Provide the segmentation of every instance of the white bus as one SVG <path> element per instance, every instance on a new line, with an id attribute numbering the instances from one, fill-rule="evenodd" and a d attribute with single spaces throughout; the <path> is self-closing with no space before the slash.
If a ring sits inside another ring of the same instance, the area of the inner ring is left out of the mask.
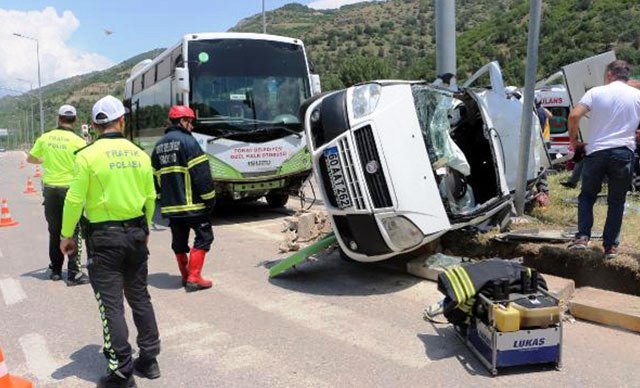
<path id="1" fill-rule="evenodd" d="M 184 35 L 180 41 L 152 60 L 144 60 L 133 68 L 125 86 L 125 105 L 130 109 L 129 136 L 141 146 L 150 151 L 169 124 L 167 118 L 169 107 L 176 104 L 190 106 L 196 114 L 193 133 L 208 156 L 219 200 L 258 199 L 264 195 L 271 206 L 283 206 L 287 201 L 289 193 L 296 191 L 311 172 L 311 162 L 298 113 L 301 103 L 312 95 L 320 92 L 319 76 L 311 74 L 303 43 L 298 39 L 262 34 L 236 33 L 199 33 Z"/>

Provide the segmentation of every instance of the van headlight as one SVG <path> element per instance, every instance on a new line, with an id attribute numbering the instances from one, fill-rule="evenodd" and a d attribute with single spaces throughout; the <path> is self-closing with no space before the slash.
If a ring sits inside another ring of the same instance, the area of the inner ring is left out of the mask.
<path id="1" fill-rule="evenodd" d="M 403 216 L 392 216 L 394 217 L 383 218 L 381 221 L 384 228 L 392 243 L 397 247 L 403 250 L 405 250 L 416 246 L 422 242 L 424 238 L 424 236 L 420 229 L 408 219 Z"/>
<path id="2" fill-rule="evenodd" d="M 351 106 L 354 119 L 358 119 L 366 116 L 370 114 L 375 110 L 379 100 L 381 91 L 381 85 L 372 83 L 358 86 L 356 86 L 353 90 L 351 101 Z"/>

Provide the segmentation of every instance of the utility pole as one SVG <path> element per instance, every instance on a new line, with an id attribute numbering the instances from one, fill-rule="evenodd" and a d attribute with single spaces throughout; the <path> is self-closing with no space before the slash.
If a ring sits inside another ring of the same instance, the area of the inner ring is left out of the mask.
<path id="1" fill-rule="evenodd" d="M 447 73 L 455 75 L 457 70 L 456 59 L 456 34 L 455 11 L 455 0 L 435 0 L 436 21 L 436 75 L 441 75 Z"/>
<path id="2" fill-rule="evenodd" d="M 22 38 L 37 42 L 36 43 L 37 64 L 38 76 L 38 93 L 39 99 L 40 121 L 40 134 L 44 134 L 44 114 L 42 98 L 41 70 L 39 52 L 39 40 L 35 38 L 16 33 L 12 35 Z"/>
<path id="3" fill-rule="evenodd" d="M 534 95 L 538 57 L 541 11 L 541 6 L 542 0 L 531 0 L 529 17 L 530 16 L 528 36 L 526 73 L 522 115 L 520 133 L 519 156 L 520 154 L 517 176 L 515 198 L 515 205 L 518 216 L 523 216 L 527 181 L 527 175 L 531 144 Z"/>
<path id="4" fill-rule="evenodd" d="M 266 15 L 265 4 L 265 0 L 262 0 L 262 20 L 263 30 L 263 34 L 266 34 Z"/>

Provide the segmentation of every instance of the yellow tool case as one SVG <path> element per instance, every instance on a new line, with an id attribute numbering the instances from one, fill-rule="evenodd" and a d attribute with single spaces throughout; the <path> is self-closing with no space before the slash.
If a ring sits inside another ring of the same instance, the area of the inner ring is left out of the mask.
<path id="1" fill-rule="evenodd" d="M 560 318 L 560 307 L 558 301 L 546 295 L 540 293 L 524 295 L 520 298 L 515 297 L 511 293 L 509 306 L 519 311 L 519 325 L 521 329 L 528 328 L 545 328 L 557 324 Z"/>

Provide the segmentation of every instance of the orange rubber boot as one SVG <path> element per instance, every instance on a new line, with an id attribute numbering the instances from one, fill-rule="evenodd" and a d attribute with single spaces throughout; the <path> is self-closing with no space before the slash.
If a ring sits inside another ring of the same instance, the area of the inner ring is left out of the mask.
<path id="1" fill-rule="evenodd" d="M 175 254 L 176 260 L 177 261 L 182 278 L 182 285 L 185 286 L 186 284 L 189 273 L 189 259 L 186 253 L 177 253 L 179 254 Z"/>
<path id="2" fill-rule="evenodd" d="M 212 287 L 212 281 L 201 278 L 201 273 L 204 263 L 206 251 L 199 249 L 193 248 L 190 253 L 189 262 L 189 273 L 186 285 L 185 287 L 187 292 L 191 292 L 206 289 Z"/>

